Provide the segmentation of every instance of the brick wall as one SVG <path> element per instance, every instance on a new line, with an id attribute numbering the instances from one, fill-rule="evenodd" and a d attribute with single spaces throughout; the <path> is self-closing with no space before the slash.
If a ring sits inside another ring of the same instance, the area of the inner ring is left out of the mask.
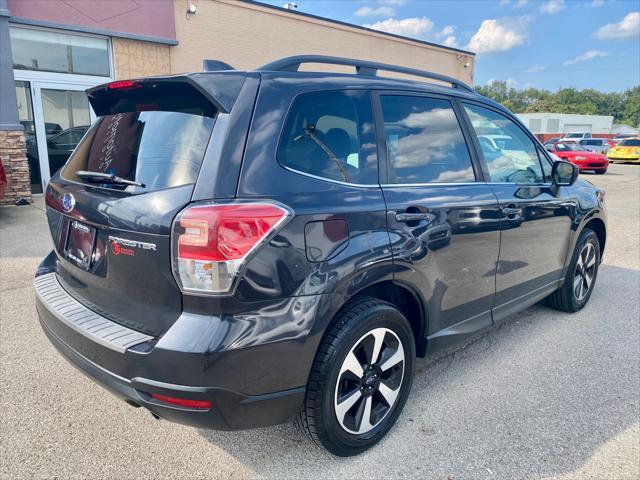
<path id="1" fill-rule="evenodd" d="M 407 39 L 403 39 L 300 15 L 284 10 L 276 10 L 259 5 L 231 0 L 224 0 L 192 2 L 198 5 L 197 13 L 187 19 L 185 13 L 187 2 L 183 0 L 174 0 L 178 45 L 170 48 L 171 73 L 202 71 L 202 59 L 215 59 L 224 61 L 239 69 L 252 69 L 281 57 L 298 54 L 322 54 L 371 60 L 438 72 L 472 83 L 474 56 L 436 46 L 427 45 Z M 322 66 L 322 71 L 353 71 L 347 68 Z"/>
<path id="2" fill-rule="evenodd" d="M 112 41 L 114 54 L 115 74 L 116 79 L 126 79 L 170 74 L 170 66 L 170 59 L 169 46 L 160 44 L 114 37 Z"/>
<path id="3" fill-rule="evenodd" d="M 26 155 L 26 147 L 24 133 L 21 131 L 0 131 L 0 159 L 4 167 L 8 184 L 4 198 L 0 198 L 0 205 L 11 205 L 21 198 L 31 199 L 29 167 Z"/>

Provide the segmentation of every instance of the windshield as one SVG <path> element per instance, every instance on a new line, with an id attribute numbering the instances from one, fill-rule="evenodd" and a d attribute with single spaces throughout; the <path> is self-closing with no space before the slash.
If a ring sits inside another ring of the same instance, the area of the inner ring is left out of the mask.
<path id="1" fill-rule="evenodd" d="M 82 181 L 74 173 L 80 170 L 112 174 L 124 179 L 144 184 L 145 188 L 133 186 L 126 187 L 128 191 L 142 190 L 147 191 L 195 183 L 214 123 L 214 118 L 197 114 L 169 111 L 140 111 L 113 114 L 102 117 L 93 125 L 64 168 L 61 175 L 65 178 L 76 181 Z M 107 188 L 115 188 L 112 184 Z"/>
<path id="2" fill-rule="evenodd" d="M 561 151 L 559 152 L 566 151 L 578 151 L 582 150 L 575 144 L 571 143 L 556 143 L 555 146 L 556 151 Z"/>
<path id="3" fill-rule="evenodd" d="M 565 135 L 565 138 L 582 138 L 583 136 L 583 134 L 581 133 L 570 133 Z"/>
<path id="4" fill-rule="evenodd" d="M 623 146 L 638 147 L 640 146 L 640 139 L 628 139 L 621 141 L 619 144 L 619 146 Z"/>

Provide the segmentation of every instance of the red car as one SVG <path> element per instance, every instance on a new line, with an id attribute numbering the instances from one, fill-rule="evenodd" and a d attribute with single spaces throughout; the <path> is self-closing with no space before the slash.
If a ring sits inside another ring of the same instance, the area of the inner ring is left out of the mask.
<path id="1" fill-rule="evenodd" d="M 607 157 L 601 154 L 584 150 L 577 143 L 563 142 L 556 142 L 554 143 L 545 143 L 546 150 L 554 154 L 561 159 L 566 160 L 576 165 L 581 172 L 586 170 L 593 171 L 598 174 L 603 174 L 607 171 L 609 164 Z"/>

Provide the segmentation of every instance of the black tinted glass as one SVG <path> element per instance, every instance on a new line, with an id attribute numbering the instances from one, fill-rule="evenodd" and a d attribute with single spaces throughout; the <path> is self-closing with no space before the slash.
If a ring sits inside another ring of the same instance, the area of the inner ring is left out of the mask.
<path id="1" fill-rule="evenodd" d="M 214 123 L 214 118 L 178 112 L 149 111 L 120 113 L 101 117 L 78 146 L 62 173 L 65 177 L 76 180 L 75 171 L 82 170 L 114 174 L 125 179 L 143 183 L 146 191 L 194 183 L 197 177 Z"/>
<path id="2" fill-rule="evenodd" d="M 399 184 L 424 183 L 443 183 L 474 182 L 475 177 L 468 149 L 460 126 L 451 104 L 448 100 L 413 96 L 397 96 L 381 96 L 381 103 L 384 121 L 384 131 L 388 155 L 389 183 Z"/>
<path id="3" fill-rule="evenodd" d="M 281 164 L 298 171 L 333 180 L 357 184 L 378 184 L 375 135 L 369 93 L 362 91 L 326 91 L 307 93 L 297 97 L 288 116 L 283 135 L 278 150 L 278 159 Z"/>

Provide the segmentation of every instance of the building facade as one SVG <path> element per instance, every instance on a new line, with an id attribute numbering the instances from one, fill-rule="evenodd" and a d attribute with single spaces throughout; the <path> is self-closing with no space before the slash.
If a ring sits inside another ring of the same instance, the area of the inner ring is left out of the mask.
<path id="1" fill-rule="evenodd" d="M 591 133 L 593 137 L 608 138 L 614 136 L 612 131 L 614 116 L 549 113 L 537 112 L 535 113 L 521 113 L 517 114 L 520 120 L 539 138 L 544 141 L 548 140 L 549 138 L 560 137 L 567 133 L 580 132 L 586 132 Z"/>
<path id="2" fill-rule="evenodd" d="M 0 156 L 9 180 L 7 193 L 0 203 L 10 204 L 19 199 L 42 193 L 48 180 L 63 164 L 95 117 L 83 91 L 88 88 L 114 80 L 201 70 L 204 59 L 222 60 L 238 69 L 252 69 L 280 57 L 298 54 L 319 54 L 358 58 L 402 65 L 442 73 L 472 84 L 475 57 L 473 53 L 398 36 L 252 1 L 225 0 L 94 0 L 0 0 L 0 106 Z"/>

